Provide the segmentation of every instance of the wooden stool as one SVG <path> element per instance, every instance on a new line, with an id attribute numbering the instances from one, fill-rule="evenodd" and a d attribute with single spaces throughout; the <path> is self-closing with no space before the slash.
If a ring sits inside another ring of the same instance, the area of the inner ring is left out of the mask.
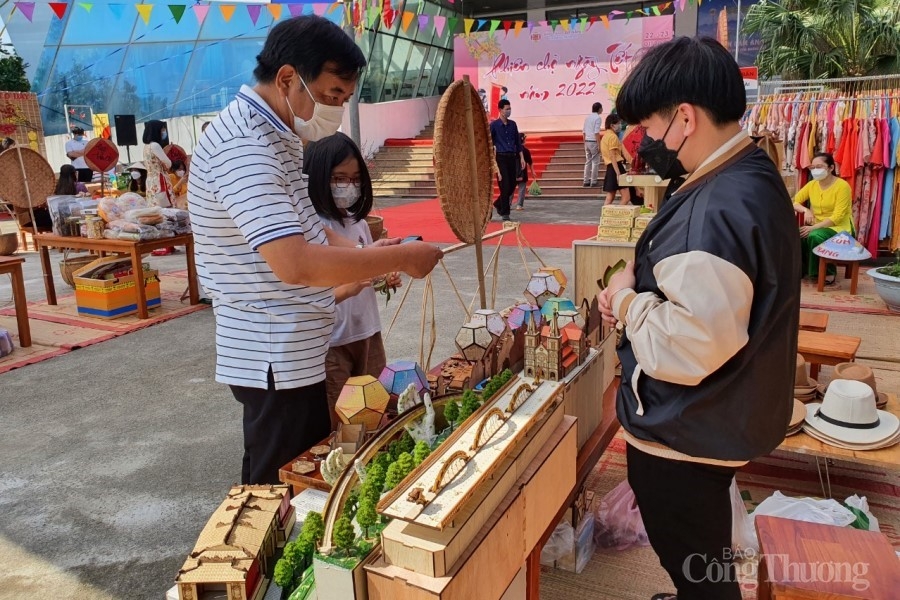
<path id="1" fill-rule="evenodd" d="M 828 313 L 822 312 L 810 312 L 801 310 L 799 318 L 799 329 L 807 331 L 824 332 L 826 331 L 829 318 Z"/>
<path id="2" fill-rule="evenodd" d="M 25 262 L 23 258 L 12 256 L 0 256 L 0 274 L 10 274 L 12 278 L 12 284 L 14 304 L 20 344 L 22 348 L 31 346 L 31 340 L 30 329 L 27 310 L 27 301 L 25 291 L 23 274 L 21 265 Z"/>
<path id="3" fill-rule="evenodd" d="M 798 336 L 798 351 L 810 365 L 810 378 L 817 378 L 820 365 L 834 365 L 844 362 L 853 362 L 861 342 L 860 338 L 829 333 L 800 330 Z"/>
<path id="4" fill-rule="evenodd" d="M 760 515 L 755 520 L 760 546 L 760 558 L 758 572 L 758 600 L 830 599 L 896 599 L 900 584 L 900 568 L 893 548 L 885 536 L 880 533 Z"/>
<path id="5" fill-rule="evenodd" d="M 850 290 L 850 295 L 856 295 L 857 291 L 857 287 L 860 261 L 845 261 L 827 258 L 819 256 L 819 266 L 817 286 L 817 291 L 821 292 L 824 290 L 826 274 L 826 268 L 828 264 L 832 264 L 845 267 L 845 279 L 849 277 L 851 281 Z"/>

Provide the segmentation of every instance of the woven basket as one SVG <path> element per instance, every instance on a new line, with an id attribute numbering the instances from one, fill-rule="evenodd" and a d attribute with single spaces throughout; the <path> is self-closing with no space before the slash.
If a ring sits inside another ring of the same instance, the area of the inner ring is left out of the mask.
<path id="1" fill-rule="evenodd" d="M 95 255 L 89 254 L 87 255 L 78 255 L 64 258 L 59 264 L 60 273 L 63 280 L 71 287 L 75 288 L 74 276 L 74 272 L 99 258 Z"/>
<path id="2" fill-rule="evenodd" d="M 373 242 L 381 239 L 384 233 L 384 222 L 382 217 L 373 215 L 369 215 L 364 218 L 368 225 Z"/>
<path id="3" fill-rule="evenodd" d="M 27 178 L 33 207 L 40 207 L 46 205 L 47 197 L 53 195 L 56 187 L 56 177 L 53 170 L 43 156 L 27 147 L 18 146 L 0 155 L 0 198 L 16 207 L 23 208 L 28 208 L 28 197 L 19 159 L 20 151 Z"/>
<path id="4" fill-rule="evenodd" d="M 0 256 L 7 256 L 12 255 L 18 250 L 18 235 L 14 231 L 13 232 L 0 234 Z"/>
<path id="5" fill-rule="evenodd" d="M 434 159 L 436 186 L 445 218 L 456 237 L 464 243 L 472 243 L 483 234 L 491 215 L 492 175 L 492 145 L 487 118 L 481 101 L 474 87 L 463 80 L 457 80 L 450 85 L 441 98 L 437 110 L 434 128 Z M 477 195 L 472 199 L 470 159 L 472 155 L 468 142 L 466 111 L 466 92 L 470 94 L 474 128 Z"/>

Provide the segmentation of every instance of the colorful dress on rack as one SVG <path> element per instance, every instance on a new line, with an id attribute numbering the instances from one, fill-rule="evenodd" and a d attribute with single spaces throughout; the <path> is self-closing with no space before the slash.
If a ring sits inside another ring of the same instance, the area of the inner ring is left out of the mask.
<path id="1" fill-rule="evenodd" d="M 838 233 L 846 231 L 853 234 L 853 227 L 851 213 L 851 189 L 848 183 L 842 179 L 836 178 L 832 185 L 823 191 L 818 180 L 813 180 L 798 191 L 793 200 L 795 204 L 804 204 L 808 202 L 816 224 L 828 219 L 832 221 L 832 226 L 811 231 L 806 238 L 801 238 L 802 275 L 814 278 L 818 277 L 818 258 L 811 251 L 820 244 Z"/>

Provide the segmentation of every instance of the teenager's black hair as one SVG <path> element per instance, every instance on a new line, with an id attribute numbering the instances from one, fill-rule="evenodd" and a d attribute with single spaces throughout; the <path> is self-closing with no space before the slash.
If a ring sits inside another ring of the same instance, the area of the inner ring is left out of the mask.
<path id="1" fill-rule="evenodd" d="M 498 103 L 498 109 L 501 110 L 507 106 L 508 106 L 512 105 L 508 99 L 501 99 Z"/>
<path id="2" fill-rule="evenodd" d="M 367 61 L 352 37 L 348 36 L 339 26 L 325 18 L 313 15 L 305 15 L 282 21 L 269 32 L 261 53 L 256 57 L 257 65 L 254 71 L 255 78 L 261 83 L 271 83 L 282 66 L 287 65 L 293 66 L 307 84 L 315 80 L 321 73 L 326 62 L 334 63 L 333 73 L 342 79 L 354 82 Z"/>
<path id="3" fill-rule="evenodd" d="M 628 123 L 637 123 L 657 113 L 668 117 L 680 103 L 687 103 L 703 108 L 717 126 L 740 121 L 746 108 L 746 95 L 739 67 L 729 52 L 714 39 L 707 37 L 678 37 L 670 41 L 651 48 L 641 59 L 626 79 L 616 98 L 617 113 Z"/>
<path id="4" fill-rule="evenodd" d="M 304 151 L 304 164 L 303 171 L 308 177 L 308 193 L 317 214 L 342 225 L 345 216 L 335 203 L 331 189 L 332 172 L 335 167 L 350 157 L 355 158 L 359 164 L 360 174 L 360 198 L 348 208 L 348 216 L 357 222 L 365 218 L 371 210 L 374 202 L 373 188 L 369 172 L 361 152 L 353 140 L 343 133 L 339 132 L 315 142 L 308 143 Z"/>
<path id="5" fill-rule="evenodd" d="M 605 129 L 609 129 L 613 126 L 621 122 L 621 118 L 616 114 L 609 114 L 605 120 Z"/>
<path id="6" fill-rule="evenodd" d="M 162 130 L 167 128 L 166 123 L 159 120 L 152 120 L 145 123 L 142 140 L 144 144 L 155 142 L 161 146 L 165 145 L 162 139 Z"/>
<path id="7" fill-rule="evenodd" d="M 603 108 L 602 103 L 598 102 L 594 102 L 592 105 L 591 112 L 594 113 L 601 113 Z"/>
<path id="8" fill-rule="evenodd" d="M 54 191 L 54 195 L 76 195 L 77 170 L 70 164 L 65 164 L 60 167 L 60 175 Z"/>

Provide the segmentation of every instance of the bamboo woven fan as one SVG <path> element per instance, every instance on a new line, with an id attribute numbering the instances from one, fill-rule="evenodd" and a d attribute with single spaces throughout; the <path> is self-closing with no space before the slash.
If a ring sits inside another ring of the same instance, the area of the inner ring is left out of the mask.
<path id="1" fill-rule="evenodd" d="M 0 154 L 0 171 L 3 175 L 0 179 L 0 198 L 16 207 L 28 209 L 29 204 L 22 169 L 23 164 L 26 173 L 33 208 L 46 205 L 47 197 L 54 194 L 56 183 L 56 177 L 53 170 L 44 157 L 34 150 L 24 147 L 15 147 Z M 22 162 L 20 166 L 19 157 L 20 151 Z"/>
<path id="2" fill-rule="evenodd" d="M 460 241 L 471 244 L 482 235 L 491 216 L 492 174 L 492 145 L 487 118 L 481 101 L 474 87 L 462 80 L 457 80 L 450 85 L 441 98 L 437 110 L 434 129 L 434 161 L 436 186 L 445 218 L 453 232 Z M 470 92 L 474 129 L 478 198 L 472 199 L 469 140 L 467 133 L 465 90 Z"/>

